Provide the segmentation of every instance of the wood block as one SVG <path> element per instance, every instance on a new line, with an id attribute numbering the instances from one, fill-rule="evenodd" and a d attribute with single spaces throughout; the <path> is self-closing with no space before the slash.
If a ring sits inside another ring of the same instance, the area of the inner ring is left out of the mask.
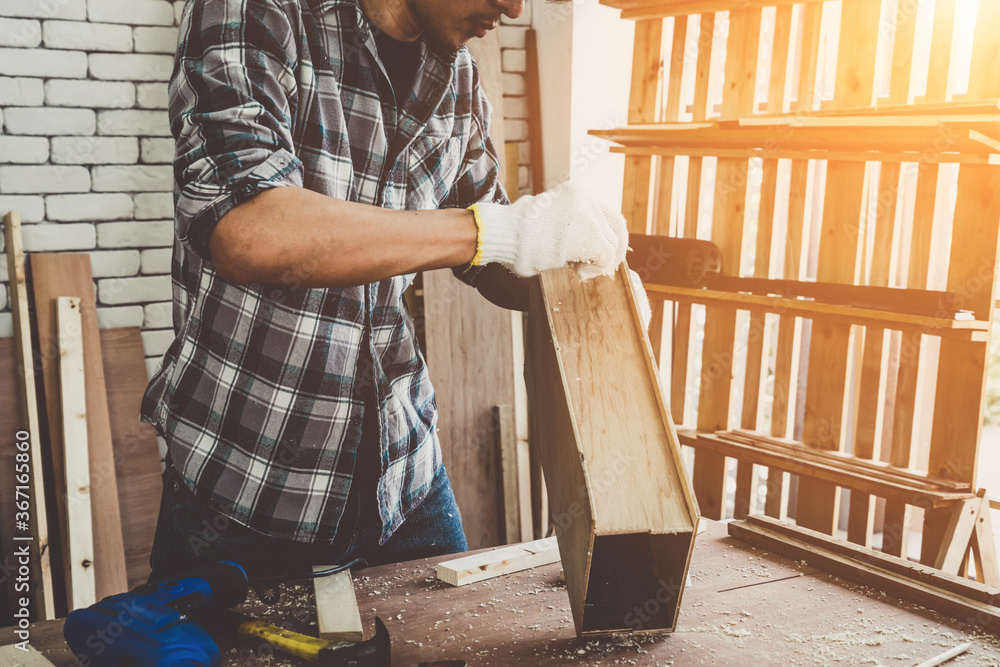
<path id="1" fill-rule="evenodd" d="M 636 311 L 625 264 L 614 277 L 599 277 L 582 284 L 571 269 L 546 272 L 533 282 L 529 327 L 530 364 L 528 383 L 534 413 L 545 415 L 531 444 L 543 466 L 577 633 L 598 634 L 624 630 L 659 632 L 675 629 L 699 511 L 682 464 L 677 436 L 663 400 L 650 346 Z M 627 617 L 651 598 L 661 602 L 660 610 L 639 628 L 627 624 Z"/>
<path id="2" fill-rule="evenodd" d="M 87 437 L 86 380 L 84 372 L 82 329 L 80 314 L 80 299 L 72 297 L 59 297 L 57 301 L 60 395 L 64 449 L 66 496 L 67 532 L 64 536 L 65 556 L 69 562 L 68 601 L 70 610 L 87 607 L 97 602 L 94 569 L 94 547 Z"/>
<path id="3" fill-rule="evenodd" d="M 50 667 L 55 665 L 32 646 L 28 645 L 26 651 L 22 650 L 15 645 L 9 645 L 0 647 L 0 664 L 10 667 Z"/>
<path id="4" fill-rule="evenodd" d="M 454 586 L 460 586 L 531 568 L 560 561 L 560 554 L 556 538 L 545 538 L 529 542 L 512 545 L 440 563 L 436 570 L 438 579 Z"/>
<path id="5" fill-rule="evenodd" d="M 161 465 L 156 433 L 151 425 L 140 421 L 141 400 L 147 383 L 147 374 L 140 329 L 136 327 L 100 330 L 100 336 L 105 376 L 115 378 L 108 385 L 108 401 L 123 537 L 129 589 L 145 582 L 150 572 L 149 560 L 157 519 L 162 488 Z"/>
<path id="6" fill-rule="evenodd" d="M 49 549 L 48 517 L 43 469 L 43 455 L 35 379 L 35 360 L 32 342 L 27 290 L 25 256 L 22 243 L 20 218 L 17 212 L 11 211 L 4 218 L 4 236 L 15 350 L 15 371 L 6 377 L 17 377 L 17 395 L 19 407 L 16 417 L 2 423 L 12 426 L 9 430 L 17 442 L 27 442 L 30 456 L 30 533 L 35 545 L 32 550 L 31 565 L 36 579 L 32 585 L 35 618 L 48 620 L 56 617 Z M 15 492 L 10 483 L 13 478 L 13 467 L 3 486 Z M 14 513 L 12 505 L 3 520 L 14 520 Z M 10 456 L 14 457 L 16 444 L 11 443 Z M 23 433 L 27 437 L 19 440 L 17 435 Z M 9 540 L 14 535 L 11 531 L 5 539 Z"/>
<path id="7" fill-rule="evenodd" d="M 320 637 L 334 641 L 357 642 L 363 641 L 363 629 L 350 569 L 335 574 L 313 579 L 316 599 L 318 629 Z M 314 566 L 313 571 L 316 572 L 328 569 L 333 566 Z"/>
<path id="8" fill-rule="evenodd" d="M 92 511 L 94 524 L 95 568 L 98 599 L 128 590 L 120 513 L 105 379 L 96 314 L 96 302 L 88 254 L 36 253 L 31 255 L 30 268 L 37 324 L 43 382 L 54 477 L 59 480 L 66 478 L 63 468 L 63 445 L 59 399 L 56 323 L 56 299 L 61 296 L 80 297 L 84 358 L 84 370 L 87 380 L 87 421 Z M 65 490 L 60 483 L 56 488 L 61 506 L 65 502 Z M 65 520 L 65 513 L 60 511 L 60 523 Z"/>

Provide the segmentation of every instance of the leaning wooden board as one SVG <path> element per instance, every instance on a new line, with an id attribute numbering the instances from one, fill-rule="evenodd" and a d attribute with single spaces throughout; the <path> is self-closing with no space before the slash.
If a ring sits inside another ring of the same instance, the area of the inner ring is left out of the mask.
<path id="1" fill-rule="evenodd" d="M 89 450 L 94 528 L 95 560 L 94 564 L 98 599 L 127 590 L 127 579 L 106 385 L 96 315 L 96 306 L 89 255 L 61 253 L 36 253 L 31 255 L 29 264 L 36 316 L 54 479 L 63 479 L 63 447 L 59 406 L 58 364 L 56 333 L 56 299 L 61 296 L 72 296 L 81 298 L 85 375 L 87 379 L 87 430 Z M 65 512 L 60 512 L 60 521 L 65 521 Z M 59 505 L 65 502 L 63 489 Z"/>
<path id="2" fill-rule="evenodd" d="M 150 571 L 149 558 L 157 520 L 162 488 L 161 465 L 156 433 L 152 425 L 140 421 L 140 409 L 143 394 L 147 384 L 147 375 L 141 333 L 138 327 L 100 330 L 100 335 L 105 377 L 114 379 L 108 385 L 107 397 L 110 417 L 116 475 L 129 588 L 146 582 Z"/>
<path id="3" fill-rule="evenodd" d="M 613 277 L 602 276 L 582 283 L 573 269 L 544 272 L 532 285 L 529 331 L 528 385 L 532 411 L 545 416 L 531 445 L 544 467 L 552 513 L 577 630 L 582 634 L 597 634 L 630 629 L 624 619 L 631 609 L 658 595 L 665 601 L 642 630 L 652 632 L 674 630 L 698 520 L 697 506 L 680 457 L 680 447 L 662 395 L 649 343 L 637 312 L 625 263 Z"/>
<path id="4" fill-rule="evenodd" d="M 15 480 L 20 487 L 29 487 L 30 509 L 27 518 L 32 543 L 30 564 L 33 571 L 32 596 L 34 617 L 50 619 L 56 616 L 48 527 L 48 516 L 43 469 L 43 447 L 41 443 L 40 420 L 35 381 L 36 361 L 32 347 L 26 272 L 26 256 L 23 248 L 20 217 L 16 211 L 10 211 L 4 216 L 3 227 L 13 333 L 16 353 L 16 365 L 10 377 L 16 379 L 19 411 L 9 420 L 4 422 L 15 437 L 23 432 L 27 439 L 11 442 L 11 448 L 21 447 L 23 442 L 27 442 L 30 461 L 28 480 L 14 478 L 13 473 L 4 479 L 3 484 L 11 489 Z M 15 518 L 12 510 L 9 518 Z"/>
<path id="5" fill-rule="evenodd" d="M 373 635 L 376 615 L 386 623 L 392 639 L 393 664 L 408 665 L 435 659 L 463 659 L 476 667 L 591 665 L 795 665 L 829 667 L 866 664 L 913 665 L 969 640 L 974 648 L 955 665 L 986 665 L 1000 662 L 1000 648 L 995 641 L 950 618 L 886 596 L 879 590 L 846 583 L 832 576 L 726 537 L 726 525 L 708 521 L 708 528 L 696 542 L 681 618 L 676 632 L 669 635 L 614 636 L 609 638 L 577 637 L 566 599 L 566 586 L 559 582 L 559 564 L 544 566 L 457 588 L 433 580 L 436 564 L 453 556 L 376 567 L 356 572 L 355 585 L 366 635 Z M 283 587 L 283 601 L 270 609 L 258 603 L 242 606 L 242 612 L 315 635 L 316 629 L 311 583 Z M 59 667 L 76 665 L 61 636 L 61 620 L 32 626 L 33 643 Z M 257 643 L 226 647 L 222 664 L 244 666 L 265 663 L 274 667 L 299 666 L 303 662 L 280 657 Z M 11 640 L 10 630 L 0 630 L 0 646 Z"/>

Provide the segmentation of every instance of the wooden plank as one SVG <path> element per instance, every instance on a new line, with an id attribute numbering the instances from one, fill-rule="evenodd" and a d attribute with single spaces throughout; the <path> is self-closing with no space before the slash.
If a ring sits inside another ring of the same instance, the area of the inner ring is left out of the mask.
<path id="1" fill-rule="evenodd" d="M 556 538 L 551 537 L 538 540 L 490 550 L 486 552 L 443 562 L 437 565 L 436 574 L 438 579 L 453 586 L 460 586 L 560 561 L 559 547 Z"/>
<path id="2" fill-rule="evenodd" d="M 316 610 L 317 629 L 320 637 L 334 641 L 357 642 L 363 641 L 364 637 L 363 629 L 352 577 L 350 570 L 345 570 L 336 574 L 313 578 Z M 334 566 L 313 566 L 313 573 L 329 569 Z"/>
<path id="3" fill-rule="evenodd" d="M 626 155 L 656 154 L 661 155 L 711 155 L 730 157 L 736 150 L 748 157 L 762 156 L 772 158 L 793 157 L 810 151 L 812 159 L 859 160 L 866 155 L 868 160 L 920 162 L 961 162 L 977 158 L 979 162 L 986 162 L 1000 151 L 996 146 L 997 127 L 992 118 L 981 124 L 951 124 L 931 125 L 920 116 L 909 121 L 885 125 L 891 118 L 859 119 L 849 126 L 851 119 L 817 119 L 784 125 L 753 125 L 723 122 L 638 124 L 603 130 L 590 130 L 589 134 L 612 141 L 622 146 Z"/>
<path id="4" fill-rule="evenodd" d="M 783 297 L 804 297 L 827 304 L 837 304 L 922 315 L 928 317 L 948 317 L 960 319 L 972 319 L 962 312 L 960 317 L 954 306 L 955 294 L 951 292 L 870 285 L 849 285 L 834 283 L 757 278 L 736 278 L 706 273 L 702 281 L 711 289 L 725 291 L 775 295 Z M 655 284 L 673 284 L 684 286 L 680 281 L 658 280 L 661 276 L 670 277 L 668 272 L 653 273 L 649 282 Z M 630 258 L 643 250 L 656 248 L 649 242 L 645 247 L 630 248 Z M 629 241 L 636 246 L 654 237 L 633 237 Z"/>
<path id="5" fill-rule="evenodd" d="M 494 421 L 499 443 L 503 489 L 503 494 L 505 529 L 505 543 L 514 543 L 523 541 L 529 536 L 522 533 L 522 501 L 520 473 L 522 469 L 514 416 L 514 407 L 510 405 L 494 406 Z"/>
<path id="6" fill-rule="evenodd" d="M 54 664 L 30 644 L 23 650 L 17 646 L 12 644 L 5 646 L 0 646 L 0 663 L 12 667 L 54 667 Z"/>
<path id="7" fill-rule="evenodd" d="M 546 417 L 540 437 L 531 440 L 545 467 L 551 505 L 577 632 L 585 634 L 629 629 L 623 617 L 659 590 L 661 606 L 644 628 L 647 633 L 674 629 L 699 512 L 680 455 L 676 433 L 663 400 L 651 351 L 636 306 L 624 264 L 614 279 L 602 276 L 581 284 L 571 270 L 545 272 L 533 285 L 531 315 L 531 388 L 533 405 Z"/>
<path id="8" fill-rule="evenodd" d="M 842 449 L 847 376 L 852 330 L 849 324 L 814 322 L 812 326 L 802 439 L 807 445 L 821 449 Z M 858 280 L 859 243 L 861 235 L 866 168 L 866 164 L 831 162 L 827 165 L 827 185 L 820 231 L 817 280 L 853 284 Z M 881 4 L 860 0 L 843 0 L 836 77 L 835 106 L 866 106 L 874 103 L 874 79 Z M 796 506 L 796 523 L 831 535 L 836 527 L 839 489 L 827 483 L 817 483 L 800 488 Z"/>
<path id="9" fill-rule="evenodd" d="M 741 442 L 776 451 L 788 452 L 791 457 L 830 463 L 844 468 L 865 471 L 886 479 L 904 479 L 931 487 L 947 489 L 971 493 L 971 485 L 965 483 L 933 477 L 909 467 L 900 467 L 838 451 L 816 450 L 805 447 L 799 442 L 792 440 L 768 437 L 759 433 L 738 430 L 727 432 L 720 432 L 715 435 L 724 439 Z"/>
<path id="10" fill-rule="evenodd" d="M 159 509 L 162 487 L 160 454 L 155 429 L 139 419 L 141 402 L 148 380 L 140 328 L 134 327 L 100 330 L 100 337 L 105 377 L 115 379 L 108 383 L 108 404 L 126 564 L 129 588 L 145 583 L 150 573 L 149 561 Z"/>
<path id="11" fill-rule="evenodd" d="M 813 301 L 702 289 L 667 286 L 653 284 L 645 287 L 650 299 L 661 298 L 685 302 L 724 305 L 734 308 L 797 315 L 840 324 L 870 324 L 903 331 L 928 331 L 940 336 L 962 340 L 984 340 L 989 327 L 985 321 L 965 319 L 961 320 L 945 319 L 817 302 Z"/>
<path id="12" fill-rule="evenodd" d="M 97 601 L 94 561 L 95 555 L 92 520 L 87 427 L 87 388 L 84 367 L 84 353 L 80 298 L 60 296 L 57 300 L 57 324 L 59 352 L 59 382 L 65 469 L 67 528 L 65 543 L 70 576 L 67 585 L 69 610 L 73 610 L 90 606 Z"/>
<path id="13" fill-rule="evenodd" d="M 506 170 L 504 186 L 508 197 L 511 202 L 515 201 L 520 198 L 519 175 L 519 170 L 520 144 L 515 142 L 507 142 L 504 146 L 505 151 L 504 155 Z"/>
<path id="14" fill-rule="evenodd" d="M 979 514 L 972 540 L 972 550 L 976 557 L 975 563 L 977 572 L 977 579 L 987 585 L 993 587 L 1000 587 L 1000 562 L 998 558 L 995 534 L 993 528 L 989 501 L 984 499 Z"/>
<path id="15" fill-rule="evenodd" d="M 688 19 L 686 17 L 674 19 L 670 59 L 664 63 L 663 81 L 662 87 L 666 99 L 662 119 L 669 122 L 680 121 L 680 113 L 684 64 L 686 57 Z M 683 235 L 683 230 L 671 230 L 672 211 L 674 200 L 675 157 L 658 157 L 658 162 L 653 209 L 652 232 L 658 235 Z M 661 349 L 665 314 L 669 312 L 671 316 L 668 333 L 671 347 L 676 343 L 676 333 L 672 328 L 673 322 L 672 311 L 667 311 L 663 302 L 651 302 L 652 315 L 649 333 L 654 356 L 658 364 L 663 365 L 663 358 Z M 683 420 L 683 412 L 675 417 Z M 690 321 L 688 316 L 688 335 L 690 328 Z"/>
<path id="16" fill-rule="evenodd" d="M 781 437 L 790 435 L 795 425 L 794 415 L 789 419 L 799 371 L 802 322 L 792 314 L 780 314 L 775 356 L 775 372 L 772 411 L 772 434 Z M 806 203 L 812 198 L 808 161 L 796 160 L 791 163 L 789 190 L 789 207 L 785 237 L 784 278 L 794 280 L 802 278 L 802 257 L 808 243 L 809 232 L 804 226 Z M 822 4 L 806 4 L 801 14 L 801 48 L 797 62 L 799 83 L 796 95 L 795 109 L 797 113 L 807 113 L 819 106 L 816 85 L 822 22 Z M 769 473 L 764 508 L 768 516 L 785 518 L 788 508 L 789 484 L 786 472 L 777 470 Z"/>
<path id="17" fill-rule="evenodd" d="M 928 507 L 943 507 L 968 497 L 968 492 L 959 492 L 911 482 L 905 479 L 892 480 L 864 469 L 847 467 L 809 459 L 786 452 L 778 452 L 757 446 L 701 433 L 681 432 L 682 443 L 694 447 L 699 451 L 708 451 L 718 455 L 738 457 L 756 464 L 810 478 L 810 485 L 823 484 L 861 489 L 865 493 L 896 499 L 910 504 L 921 503 Z"/>
<path id="18" fill-rule="evenodd" d="M 657 120 L 660 95 L 661 70 L 662 18 L 636 22 L 634 41 L 632 73 L 628 115 L 628 123 L 643 123 Z M 652 158 L 640 156 L 628 156 L 625 162 L 624 172 L 622 212 L 632 232 L 647 233 L 649 226 L 652 165 Z"/>
<path id="19" fill-rule="evenodd" d="M 692 321 L 690 304 L 680 302 L 677 306 L 672 364 L 671 391 L 671 412 L 679 421 L 684 422 Z M 694 100 L 692 110 L 693 121 L 703 121 L 707 116 L 709 81 L 711 70 L 712 45 L 715 37 L 715 13 L 703 13 L 700 19 L 700 30 L 697 42 L 698 53 L 696 63 Z M 688 168 L 688 178 L 684 213 L 683 236 L 687 238 L 696 238 L 699 218 L 703 161 L 700 157 L 690 157 Z"/>
<path id="20" fill-rule="evenodd" d="M 965 500 L 955 505 L 951 510 L 951 516 L 946 533 L 935 562 L 934 567 L 947 573 L 957 575 L 967 554 L 984 503 L 985 493 L 981 489 L 976 497 Z"/>
<path id="21" fill-rule="evenodd" d="M 745 367 L 741 427 L 755 430 L 760 406 L 759 396 L 763 393 L 762 370 L 770 344 L 764 313 L 751 313 L 747 343 L 747 362 Z M 772 270 L 771 251 L 775 214 L 779 162 L 775 159 L 765 159 L 762 164 L 762 175 L 754 263 L 754 276 L 760 279 L 768 279 Z M 776 9 L 767 106 L 768 112 L 781 112 L 787 108 L 788 102 L 786 80 L 793 12 L 791 6 L 783 6 Z M 737 465 L 736 488 L 734 498 L 734 518 L 741 519 L 753 512 L 756 498 L 756 471 L 754 466 L 740 461 Z"/>
<path id="22" fill-rule="evenodd" d="M 868 326 L 865 334 L 854 443 L 855 454 L 873 459 L 880 455 L 879 436 L 892 437 L 893 423 L 889 420 L 888 429 L 884 434 L 885 416 L 896 412 L 896 391 L 888 392 L 889 378 L 898 378 L 899 356 L 884 348 L 885 331 Z M 879 172 L 879 188 L 875 220 L 876 224 L 869 284 L 883 286 L 889 285 L 897 203 L 900 184 L 900 164 L 882 163 Z M 889 106 L 884 108 L 914 111 L 915 107 L 906 105 L 911 101 L 910 84 L 916 25 L 916 12 L 906 11 L 901 6 L 897 11 L 891 68 Z M 874 523 L 874 505 L 871 496 L 852 489 L 848 520 L 848 540 L 870 547 Z M 938 105 L 925 105 L 931 107 L 941 110 Z M 883 546 L 887 545 L 883 530 Z"/>
<path id="23" fill-rule="evenodd" d="M 982 410 L 985 398 L 985 384 L 988 342 L 963 342 L 941 339 L 928 468 L 930 474 L 975 483 Z M 951 244 L 947 289 L 956 291 L 964 308 L 974 311 L 976 316 L 992 320 L 996 276 L 997 246 L 1000 229 L 1000 199 L 994 195 L 1000 190 L 1000 170 L 988 167 L 963 166 L 960 170 Z M 948 520 L 947 512 L 926 511 L 925 516 L 920 562 L 931 563 L 940 548 Z"/>
<path id="24" fill-rule="evenodd" d="M 127 590 L 127 575 L 108 404 L 89 255 L 64 253 L 34 253 L 30 265 L 48 420 L 48 429 L 55 479 L 64 479 L 63 460 L 62 416 L 58 398 L 58 378 L 56 320 L 56 299 L 60 296 L 80 297 L 84 353 L 84 367 L 87 380 L 87 420 L 92 513 L 94 526 L 95 572 L 98 599 Z M 62 506 L 65 502 L 65 490 L 60 483 L 56 489 Z M 60 525 L 66 513 L 60 512 Z"/>
<path id="25" fill-rule="evenodd" d="M 28 484 L 18 483 L 17 487 L 26 486 L 30 501 L 29 520 L 30 524 L 29 533 L 33 545 L 31 550 L 33 617 L 46 620 L 56 618 L 49 546 L 48 512 L 46 504 L 41 437 L 35 379 L 35 363 L 29 317 L 25 259 L 21 234 L 20 216 L 15 210 L 4 216 L 4 237 L 8 276 L 10 307 L 12 315 L 20 410 L 15 421 L 5 422 L 13 426 L 15 441 L 12 445 L 11 456 L 15 447 L 20 452 L 21 442 L 26 442 L 31 461 Z M 16 538 L 14 533 L 7 533 L 8 545 Z M 4 486 L 12 488 L 10 475 Z"/>
<path id="26" fill-rule="evenodd" d="M 797 529 L 809 536 L 808 541 L 794 538 L 776 532 L 766 527 L 745 522 L 731 522 L 729 526 L 730 535 L 754 545 L 797 560 L 803 560 L 814 566 L 849 580 L 879 589 L 889 594 L 953 616 L 994 632 L 1000 629 L 1000 609 L 995 607 L 910 578 L 892 571 L 855 560 L 837 553 L 825 546 L 820 546 L 819 539 L 825 536 L 816 532 Z"/>
<path id="27" fill-rule="evenodd" d="M 684 145 L 701 143 L 701 139 L 688 134 L 686 142 L 657 141 L 647 144 L 635 136 L 628 137 L 628 146 L 612 146 L 608 152 L 626 155 L 689 156 L 693 158 L 715 157 L 720 158 L 747 158 L 805 160 L 834 160 L 844 162 L 925 162 L 929 164 L 955 164 L 1000 165 L 1000 143 L 971 131 L 957 138 L 958 143 L 948 146 L 960 152 L 947 152 L 934 150 L 931 137 L 926 135 L 911 139 L 896 139 L 884 145 L 866 148 L 860 143 L 838 144 L 826 143 L 820 148 L 809 148 L 824 140 L 803 141 L 801 135 L 795 143 L 764 146 L 770 142 L 765 138 L 747 140 L 749 134 L 743 133 L 726 140 L 724 133 L 734 134 L 728 130 L 713 131 L 708 145 Z M 927 150 L 921 152 L 911 147 L 922 143 Z M 638 128 L 644 132 L 651 128 Z"/>
<path id="28" fill-rule="evenodd" d="M 541 98 L 538 60 L 537 35 L 534 29 L 528 28 L 525 34 L 526 66 L 525 74 L 528 109 L 529 140 L 531 193 L 536 196 L 545 190 L 545 173 L 542 131 Z M 502 98 L 502 86 L 488 97 L 495 103 L 498 95 Z M 502 115 L 497 116 L 494 110 L 495 117 L 502 119 Z M 504 123 L 493 123 L 494 127 Z M 491 135 L 496 131 L 491 127 Z"/>
<path id="29" fill-rule="evenodd" d="M 683 0 L 668 2 L 662 0 L 630 3 L 617 0 L 602 0 L 602 4 L 622 9 L 621 19 L 639 20 L 656 17 L 665 17 L 728 11 L 757 10 L 773 6 L 783 6 L 803 3 L 808 4 L 819 3 L 824 0 Z"/>
<path id="30" fill-rule="evenodd" d="M 977 4 L 976 27 L 973 43 L 972 65 L 969 78 L 968 95 L 970 99 L 994 98 L 1000 96 L 1000 71 L 994 64 L 1000 60 L 1000 32 L 994 28 L 1000 23 L 1000 3 L 981 1 Z"/>
<path id="31" fill-rule="evenodd" d="M 730 308 L 706 307 L 697 426 L 701 430 L 727 429 L 729 425 L 732 395 L 733 364 L 735 348 L 736 311 Z M 749 162 L 745 159 L 726 158 L 717 160 L 715 197 L 711 237 L 723 255 L 723 275 L 740 275 L 741 267 Z M 760 10 L 735 11 L 730 14 L 722 105 L 722 116 L 728 118 L 753 111 L 755 93 L 760 30 L 762 15 Z M 725 488 L 726 472 L 726 459 L 709 452 L 696 452 L 692 474 L 700 509 L 707 518 L 724 519 L 726 500 Z"/>
<path id="32" fill-rule="evenodd" d="M 860 563 L 878 568 L 986 605 L 1000 606 L 1000 589 L 947 573 L 943 573 L 939 569 L 913 562 L 907 559 L 888 555 L 856 545 L 766 517 L 752 516 L 747 519 L 748 524 L 761 527 L 778 534 L 808 543 L 854 560 Z"/>

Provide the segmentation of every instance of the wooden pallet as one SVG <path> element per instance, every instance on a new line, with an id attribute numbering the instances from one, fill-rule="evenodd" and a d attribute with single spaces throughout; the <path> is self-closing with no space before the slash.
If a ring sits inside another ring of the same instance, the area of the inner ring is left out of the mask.
<path id="1" fill-rule="evenodd" d="M 592 133 L 612 140 L 626 157 L 625 211 L 632 233 L 710 239 L 722 250 L 722 280 L 708 289 L 649 283 L 656 336 L 666 327 L 673 347 L 657 355 L 668 374 L 672 409 L 679 423 L 695 425 L 697 433 L 682 439 L 695 448 L 693 483 L 703 514 L 718 519 L 760 511 L 829 534 L 844 526 L 852 542 L 868 547 L 879 534 L 885 552 L 906 554 L 911 526 L 922 527 L 921 561 L 933 565 L 947 535 L 955 503 L 968 501 L 975 484 L 1000 227 L 1000 74 L 994 66 L 1000 34 L 987 27 L 1000 19 L 1000 3 L 979 1 L 968 85 L 950 78 L 964 63 L 951 63 L 960 7 L 954 0 L 920 4 L 934 15 L 932 31 L 920 31 L 911 5 L 881 0 L 602 0 L 637 22 L 630 125 Z M 814 452 L 849 454 L 857 470 L 811 465 L 768 449 L 717 436 L 736 428 L 791 440 Z M 855 300 L 863 290 L 896 290 L 903 302 L 951 293 L 944 309 L 906 311 Z M 872 479 L 865 461 L 917 472 L 925 481 Z M 780 292 L 739 288 L 741 280 L 778 281 L 793 289 Z M 727 487 L 728 461 L 737 460 L 735 492 Z M 847 516 L 840 518 L 842 490 L 850 489 Z M 964 491 L 934 486 L 934 480 L 961 484 Z M 703 185 L 713 183 L 714 203 L 702 195 Z"/>

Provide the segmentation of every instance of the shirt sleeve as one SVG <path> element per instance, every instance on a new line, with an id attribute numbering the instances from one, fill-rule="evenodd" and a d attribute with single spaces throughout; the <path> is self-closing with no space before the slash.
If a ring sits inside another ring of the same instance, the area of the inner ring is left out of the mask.
<path id="1" fill-rule="evenodd" d="M 296 99 L 296 38 L 288 13 L 269 0 L 215 0 L 188 3 L 183 16 L 177 61 L 170 85 L 170 124 L 176 143 L 175 163 L 176 231 L 179 240 L 204 259 L 210 259 L 208 241 L 218 221 L 230 210 L 268 188 L 303 185 L 303 165 L 293 153 L 291 119 Z"/>
<path id="2" fill-rule="evenodd" d="M 475 203 L 484 201 L 505 204 L 510 203 L 500 178 L 500 160 L 489 133 L 492 120 L 492 108 L 481 86 L 477 67 L 473 61 L 472 126 L 462 170 L 443 207 L 457 207 L 466 208 Z M 453 273 L 462 281 L 474 287 L 482 267 L 464 267 L 453 267 Z"/>

